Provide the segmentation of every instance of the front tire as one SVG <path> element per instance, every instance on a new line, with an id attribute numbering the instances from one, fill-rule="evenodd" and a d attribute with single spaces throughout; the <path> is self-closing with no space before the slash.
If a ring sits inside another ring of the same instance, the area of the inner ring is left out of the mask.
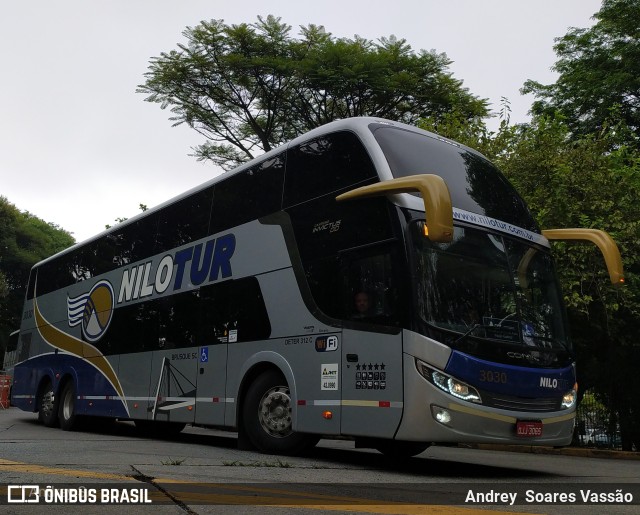
<path id="1" fill-rule="evenodd" d="M 252 445 L 262 452 L 278 454 L 297 454 L 315 445 L 320 438 L 312 435 L 297 433 L 292 430 L 293 422 L 291 397 L 288 385 L 282 374 L 274 370 L 268 370 L 257 377 L 249 387 L 243 402 L 242 412 L 244 427 L 247 436 Z"/>

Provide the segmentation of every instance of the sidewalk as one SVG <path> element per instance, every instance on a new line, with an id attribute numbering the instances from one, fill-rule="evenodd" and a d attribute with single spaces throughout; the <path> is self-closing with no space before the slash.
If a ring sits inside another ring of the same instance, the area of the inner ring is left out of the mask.
<path id="1" fill-rule="evenodd" d="M 480 444 L 460 444 L 461 447 L 465 447 L 477 449 L 499 451 L 539 454 L 545 454 L 581 457 L 632 460 L 640 460 L 640 452 L 621 451 L 581 447 L 565 447 L 559 448 L 540 446 L 514 445 Z"/>

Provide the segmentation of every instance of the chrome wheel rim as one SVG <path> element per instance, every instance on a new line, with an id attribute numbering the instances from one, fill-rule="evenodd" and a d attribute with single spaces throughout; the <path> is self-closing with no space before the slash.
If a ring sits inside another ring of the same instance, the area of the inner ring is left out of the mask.
<path id="1" fill-rule="evenodd" d="M 259 404 L 259 419 L 261 426 L 265 432 L 274 437 L 281 438 L 288 436 L 292 433 L 291 399 L 289 395 L 289 389 L 284 386 L 276 386 L 267 391 L 263 396 Z"/>
<path id="2" fill-rule="evenodd" d="M 54 392 L 51 390 L 47 390 L 43 395 L 40 408 L 42 412 L 42 415 L 46 418 L 50 417 L 53 412 L 54 406 Z"/>

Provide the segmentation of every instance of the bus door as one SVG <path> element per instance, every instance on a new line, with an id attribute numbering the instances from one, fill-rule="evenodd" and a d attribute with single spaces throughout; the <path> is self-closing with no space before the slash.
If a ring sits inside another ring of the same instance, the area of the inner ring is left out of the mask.
<path id="1" fill-rule="evenodd" d="M 366 251 L 350 252 L 342 255 L 342 265 L 346 282 L 345 289 L 348 295 L 348 313 L 345 319 L 342 344 L 340 388 L 342 393 L 341 432 L 347 435 L 392 438 L 398 427 L 403 413 L 403 367 L 401 317 L 403 312 L 397 271 L 391 266 L 394 261 L 390 246 L 377 246 Z"/>
<path id="2" fill-rule="evenodd" d="M 224 425 L 226 403 L 232 401 L 226 397 L 226 375 L 228 346 L 220 341 L 225 339 L 224 335 L 220 338 L 213 336 L 202 339 L 198 351 L 197 391 L 195 419 L 198 424 Z M 229 337 L 227 333 L 227 342 Z"/>

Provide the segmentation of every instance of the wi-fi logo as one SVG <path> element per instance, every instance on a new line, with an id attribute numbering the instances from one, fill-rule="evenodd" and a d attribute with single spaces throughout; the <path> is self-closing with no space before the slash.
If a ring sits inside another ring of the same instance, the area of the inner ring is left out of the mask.
<path id="1" fill-rule="evenodd" d="M 100 339 L 104 334 L 108 328 L 112 317 L 114 305 L 114 295 L 113 288 L 110 282 L 106 280 L 102 280 L 95 284 L 89 293 L 73 298 L 68 297 L 67 302 L 69 326 L 73 327 L 81 324 L 82 333 L 85 339 L 90 342 L 94 342 Z"/>

